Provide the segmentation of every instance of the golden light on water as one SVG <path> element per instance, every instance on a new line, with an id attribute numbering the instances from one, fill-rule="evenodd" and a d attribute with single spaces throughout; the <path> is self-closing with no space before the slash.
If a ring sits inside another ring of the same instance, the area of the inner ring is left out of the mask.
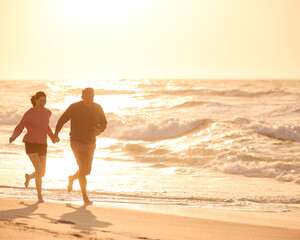
<path id="1" fill-rule="evenodd" d="M 222 164 L 226 164 L 228 153 L 243 152 L 233 162 L 229 159 L 228 169 L 238 174 L 246 174 L 242 170 L 251 152 L 258 158 L 265 157 L 258 150 L 265 144 L 264 131 L 271 131 L 271 137 L 283 134 L 272 126 L 261 126 L 259 131 L 247 123 L 242 127 L 233 120 L 227 121 L 227 116 L 246 115 L 250 122 L 259 116 L 256 111 L 274 110 L 270 103 L 275 100 L 268 95 L 290 96 L 275 104 L 285 109 L 285 121 L 291 123 L 298 118 L 297 111 L 285 108 L 282 104 L 291 105 L 298 96 L 297 85 L 293 88 L 280 81 L 279 86 L 254 83 L 244 79 L 298 79 L 300 75 L 300 32 L 298 27 L 300 2 L 296 0 L 286 1 L 258 0 L 247 1 L 231 0 L 56 0 L 47 1 L 26 0 L 0 0 L 0 20 L 1 24 L 0 39 L 0 78 L 4 86 L 2 108 L 4 126 L 9 125 L 10 130 L 3 129 L 5 141 L 26 108 L 31 106 L 28 96 L 44 87 L 47 92 L 47 107 L 53 112 L 49 123 L 53 130 L 58 119 L 70 104 L 80 101 L 82 88 L 92 87 L 96 90 L 95 101 L 102 106 L 109 123 L 107 130 L 98 137 L 92 174 L 88 176 L 89 190 L 100 189 L 107 193 L 116 192 L 144 191 L 155 192 L 186 194 L 186 186 L 193 186 L 187 196 L 202 195 L 201 189 L 211 185 L 203 184 L 202 174 L 211 169 L 197 166 L 212 160 L 212 169 L 222 169 Z M 45 188 L 66 188 L 69 175 L 74 174 L 78 168 L 69 143 L 69 123 L 60 132 L 61 143 L 55 144 L 49 142 Z M 13 170 L 17 165 L 20 170 L 5 173 L 15 175 L 14 183 L 18 186 L 23 185 L 23 166 L 31 172 L 34 168 L 25 153 L 21 137 L 13 145 L 3 144 L 3 152 L 7 147 L 16 154 L 2 153 L 2 161 L 8 166 L 7 156 L 15 161 L 9 167 Z M 220 183 L 213 191 L 213 199 L 223 191 L 224 186 L 230 191 L 239 179 L 232 184 Z M 269 150 L 274 159 L 285 159 L 273 144 L 269 144 Z M 286 173 L 285 169 L 278 169 L 284 174 L 275 178 L 298 180 L 300 176 Z M 291 144 L 279 143 L 290 151 L 288 158 L 294 159 L 297 149 L 296 145 L 289 148 Z M 258 176 L 265 177 L 268 169 L 274 169 L 267 164 Z M 192 168 L 201 178 L 192 177 L 188 173 Z M 240 187 L 238 193 L 245 191 L 244 197 L 249 195 L 248 189 Z M 250 108 L 249 112 L 244 108 L 248 103 Z M 73 188 L 79 189 L 78 180 Z M 257 102 L 254 111 L 251 106 Z M 184 166 L 179 172 L 177 166 Z M 224 79 L 237 79 L 231 82 Z M 218 82 L 211 79 L 223 79 Z M 17 84 L 13 80 L 20 80 Z"/>
<path id="2" fill-rule="evenodd" d="M 48 83 L 50 89 L 48 93 L 49 95 L 47 105 L 50 109 L 64 110 L 71 104 L 78 101 L 81 101 L 81 90 L 87 87 L 91 87 L 95 89 L 95 96 L 94 101 L 100 104 L 103 108 L 106 113 L 112 113 L 117 114 L 121 113 L 132 114 L 136 114 L 136 112 L 132 111 L 133 108 L 137 109 L 141 108 L 145 108 L 147 103 L 150 107 L 159 105 L 159 107 L 161 103 L 154 103 L 149 105 L 149 101 L 143 101 L 143 96 L 137 101 L 139 95 L 138 90 L 138 84 L 146 84 L 148 80 L 139 80 L 141 81 L 133 80 L 112 80 L 90 79 L 85 80 L 85 81 L 73 79 L 56 81 L 55 80 L 55 84 Z"/>

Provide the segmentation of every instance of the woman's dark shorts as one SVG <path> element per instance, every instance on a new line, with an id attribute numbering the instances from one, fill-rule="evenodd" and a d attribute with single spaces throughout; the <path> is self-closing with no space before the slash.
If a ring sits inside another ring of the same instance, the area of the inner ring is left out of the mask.
<path id="1" fill-rule="evenodd" d="M 26 154 L 37 153 L 38 153 L 39 156 L 45 156 L 47 153 L 47 144 L 41 144 L 25 142 L 25 146 Z"/>

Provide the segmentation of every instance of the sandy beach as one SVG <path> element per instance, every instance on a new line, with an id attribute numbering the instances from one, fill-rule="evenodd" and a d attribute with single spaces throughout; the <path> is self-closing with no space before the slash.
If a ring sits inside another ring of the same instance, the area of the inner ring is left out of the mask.
<path id="1" fill-rule="evenodd" d="M 49 240 L 56 239 L 111 240 L 300 240 L 300 27 L 300 0 L 277 1 L 273 0 L 153 0 L 149 1 L 133 0 L 0 0 L 0 240 Z"/>
<path id="2" fill-rule="evenodd" d="M 258 240 L 275 239 L 300 239 L 300 220 L 296 217 L 289 217 L 273 214 L 270 215 L 242 212 L 200 209 L 187 209 L 183 210 L 171 208 L 160 206 L 165 211 L 145 206 L 118 204 L 97 203 L 92 206 L 84 206 L 76 202 L 72 203 L 64 202 L 48 202 L 41 204 L 37 204 L 35 200 L 29 199 L 7 198 L 0 198 L 0 239 L 95 239 L 168 239 L 172 240 L 195 239 L 254 239 Z"/>

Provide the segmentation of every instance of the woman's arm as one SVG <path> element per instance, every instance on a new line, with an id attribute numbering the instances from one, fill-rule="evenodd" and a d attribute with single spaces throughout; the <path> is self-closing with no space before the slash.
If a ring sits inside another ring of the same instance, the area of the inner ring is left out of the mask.
<path id="1" fill-rule="evenodd" d="M 56 141 L 54 137 L 54 135 L 49 125 L 48 124 L 48 128 L 47 133 L 50 138 L 54 144 Z"/>
<path id="2" fill-rule="evenodd" d="M 10 143 L 12 143 L 22 132 L 26 125 L 27 118 L 28 116 L 27 111 L 23 116 L 20 122 L 15 128 L 9 140 Z"/>

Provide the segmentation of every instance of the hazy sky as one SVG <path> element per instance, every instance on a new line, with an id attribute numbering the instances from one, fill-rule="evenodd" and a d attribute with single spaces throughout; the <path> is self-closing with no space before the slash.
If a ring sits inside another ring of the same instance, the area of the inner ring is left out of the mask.
<path id="1" fill-rule="evenodd" d="M 146 78 L 300 78 L 300 0 L 294 0 L 101 0 L 0 0 L 0 79 L 65 79 Z"/>

